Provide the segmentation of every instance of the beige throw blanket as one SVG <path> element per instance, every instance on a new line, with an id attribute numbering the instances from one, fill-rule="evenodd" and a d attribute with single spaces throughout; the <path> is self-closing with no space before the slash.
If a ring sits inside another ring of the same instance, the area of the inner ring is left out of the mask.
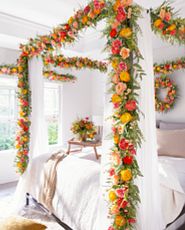
<path id="1" fill-rule="evenodd" d="M 53 211 L 52 201 L 55 194 L 57 175 L 57 167 L 60 162 L 67 156 L 65 153 L 60 151 L 52 155 L 46 162 L 43 169 L 41 179 L 41 183 L 39 195 L 39 202 L 43 204 L 49 211 Z"/>

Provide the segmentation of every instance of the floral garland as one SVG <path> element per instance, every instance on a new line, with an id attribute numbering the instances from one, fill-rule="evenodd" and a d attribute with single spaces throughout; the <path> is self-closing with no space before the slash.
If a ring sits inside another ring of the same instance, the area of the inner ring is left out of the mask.
<path id="1" fill-rule="evenodd" d="M 155 10 L 152 10 L 151 12 L 152 28 L 155 33 L 160 35 L 161 37 L 162 38 L 169 42 L 173 44 L 176 42 L 179 44 L 185 44 L 185 19 L 178 17 L 176 19 L 175 15 L 176 16 L 174 12 L 172 11 L 174 10 L 170 5 L 168 1 L 165 1 L 160 7 Z"/>
<path id="2" fill-rule="evenodd" d="M 171 79 L 164 75 L 162 75 L 162 76 L 155 79 L 155 105 L 156 111 L 161 112 L 168 112 L 173 106 L 174 108 L 176 97 L 177 99 L 177 87 L 171 80 Z M 163 101 L 160 100 L 158 96 L 158 92 L 162 87 L 162 89 L 167 88 L 168 90 L 168 91 L 167 95 Z"/>
<path id="3" fill-rule="evenodd" d="M 59 81 L 64 82 L 72 82 L 70 81 L 74 82 L 76 79 L 76 77 L 72 75 L 68 74 L 58 74 L 57 72 L 53 71 L 45 71 L 47 70 L 43 71 L 43 76 L 48 79 L 51 80 Z"/>
<path id="4" fill-rule="evenodd" d="M 0 68 L 0 74 L 11 75 L 16 75 L 20 72 L 17 66 L 16 66 L 12 64 L 13 65 L 1 65 Z"/>
<path id="5" fill-rule="evenodd" d="M 79 31 L 87 27 L 92 26 L 104 18 L 108 17 L 107 27 L 104 33 L 107 37 L 107 48 L 110 53 L 109 61 L 112 65 L 111 78 L 112 85 L 111 90 L 112 94 L 112 102 L 114 106 L 113 123 L 112 131 L 113 129 L 114 146 L 111 151 L 111 158 L 112 162 L 110 172 L 112 183 L 109 191 L 110 209 L 110 215 L 113 221 L 112 226 L 109 227 L 109 230 L 120 230 L 133 229 L 136 221 L 136 211 L 139 200 L 139 192 L 138 188 L 134 183 L 134 181 L 140 173 L 138 165 L 135 157 L 137 148 L 141 143 L 142 135 L 138 125 L 139 115 L 137 105 L 136 90 L 140 87 L 136 79 L 144 74 L 140 65 L 138 64 L 141 58 L 137 45 L 137 33 L 139 28 L 136 22 L 142 10 L 136 5 L 132 5 L 132 0 L 112 0 L 108 1 L 100 0 L 93 0 L 82 10 L 77 11 L 75 15 L 69 19 L 67 23 L 61 25 L 53 30 L 49 36 L 37 36 L 36 39 L 30 39 L 29 43 L 21 46 L 22 53 L 18 61 L 18 68 L 22 68 L 22 73 L 18 75 L 19 98 L 20 106 L 20 117 L 18 121 L 19 129 L 17 136 L 17 144 L 16 146 L 18 150 L 16 160 L 18 171 L 22 174 L 25 170 L 27 166 L 29 158 L 28 159 L 30 132 L 30 122 L 29 118 L 31 110 L 30 101 L 30 94 L 28 78 L 28 61 L 31 57 L 45 54 L 52 51 L 63 44 L 73 42 L 77 36 Z"/>
<path id="6" fill-rule="evenodd" d="M 71 67 L 78 69 L 86 68 L 93 69 L 97 69 L 101 72 L 106 72 L 107 70 L 107 63 L 105 62 L 94 60 L 92 60 L 86 57 L 85 58 L 81 57 L 75 57 L 67 58 L 62 55 L 55 56 L 51 55 L 48 55 L 43 57 L 43 62 L 46 68 L 47 66 L 48 68 L 49 64 L 53 64 L 55 67 L 68 68 L 73 68 Z"/>
<path id="7" fill-rule="evenodd" d="M 138 77 L 142 77 L 144 73 L 140 65 L 133 62 L 134 59 L 138 64 L 142 57 L 141 57 L 137 44 L 137 35 L 139 28 L 137 24 L 137 20 L 141 13 L 141 8 L 136 5 L 132 5 L 132 1 L 128 0 L 123 1 L 117 0 L 113 4 L 111 1 L 111 11 L 108 20 L 107 27 L 104 33 L 107 37 L 107 49 L 110 53 L 109 60 L 113 68 L 110 74 L 111 80 L 111 86 L 112 100 L 114 110 L 112 118 L 113 122 L 112 130 L 113 132 L 114 146 L 111 150 L 111 164 L 109 172 L 111 179 L 110 190 L 108 191 L 108 195 L 110 203 L 110 216 L 113 220 L 111 225 L 108 230 L 119 230 L 134 229 L 136 220 L 136 216 L 137 206 L 139 202 L 139 190 L 134 181 L 141 174 L 136 159 L 136 151 L 142 140 L 142 135 L 138 125 L 139 115 L 136 92 L 139 87 L 139 84 L 136 79 Z"/>
<path id="8" fill-rule="evenodd" d="M 17 171 L 21 174 L 23 174 L 27 167 L 29 159 L 28 154 L 29 150 L 30 134 L 30 121 L 29 117 L 31 112 L 31 93 L 29 88 L 28 77 L 28 60 L 33 57 L 46 54 L 53 51 L 58 48 L 67 43 L 74 42 L 78 36 L 78 32 L 83 29 L 90 26 L 96 26 L 97 22 L 108 16 L 107 15 L 108 11 L 104 0 L 93 0 L 83 9 L 78 10 L 72 18 L 71 16 L 67 23 L 63 24 L 54 29 L 48 36 L 38 36 L 34 39 L 30 39 L 26 45 L 21 45 L 20 47 L 22 51 L 18 61 L 18 68 L 23 70 L 21 74 L 18 74 L 19 101 L 20 109 L 18 124 L 19 129 L 18 129 L 16 141 L 17 155 L 15 161 L 16 161 Z"/>
<path id="9" fill-rule="evenodd" d="M 185 57 L 183 57 L 176 60 L 170 61 L 169 61 L 163 64 L 154 64 L 154 73 L 157 74 L 170 74 L 177 70 L 184 69 L 185 69 Z"/>

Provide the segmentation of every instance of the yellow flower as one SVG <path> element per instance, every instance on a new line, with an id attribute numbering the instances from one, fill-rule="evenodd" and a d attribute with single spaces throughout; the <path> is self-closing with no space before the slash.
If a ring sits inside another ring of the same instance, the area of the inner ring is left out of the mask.
<path id="1" fill-rule="evenodd" d="M 82 18 L 82 23 L 85 24 L 88 22 L 88 18 L 89 17 L 85 16 Z"/>
<path id="2" fill-rule="evenodd" d="M 22 168 L 22 166 L 21 162 L 17 162 L 17 168 Z"/>
<path id="3" fill-rule="evenodd" d="M 115 201 L 117 197 L 114 191 L 110 191 L 108 195 L 109 197 L 109 199 L 111 202 Z"/>
<path id="4" fill-rule="evenodd" d="M 121 174 L 121 179 L 126 182 L 132 179 L 132 173 L 130 169 L 124 169 L 126 170 L 122 170 L 120 174 Z"/>
<path id="5" fill-rule="evenodd" d="M 174 63 L 173 68 L 176 69 L 177 67 L 176 63 L 175 65 Z"/>
<path id="6" fill-rule="evenodd" d="M 154 25 L 155 27 L 159 27 L 161 25 L 162 21 L 161 19 L 157 19 L 156 21 L 155 19 Z"/>
<path id="7" fill-rule="evenodd" d="M 123 114 L 122 115 L 120 118 L 121 122 L 125 124 L 126 123 L 130 122 L 132 119 L 133 118 L 131 114 L 127 112 Z"/>
<path id="8" fill-rule="evenodd" d="M 21 147 L 18 143 L 15 147 L 17 148 L 15 149 L 19 149 Z"/>
<path id="9" fill-rule="evenodd" d="M 23 67 L 22 66 L 18 66 L 18 71 L 21 73 L 23 71 Z"/>
<path id="10" fill-rule="evenodd" d="M 112 100 L 113 103 L 117 103 L 121 102 L 121 97 L 119 95 L 115 94 L 114 95 L 113 93 Z"/>
<path id="11" fill-rule="evenodd" d="M 160 71 L 160 67 L 159 66 L 155 69 L 159 72 Z"/>
<path id="12" fill-rule="evenodd" d="M 177 28 L 176 27 L 176 26 L 177 25 L 174 24 L 170 25 L 167 29 L 168 31 L 172 31 Z"/>
<path id="13" fill-rule="evenodd" d="M 21 93 L 25 95 L 25 93 L 26 95 L 28 91 L 26 90 L 28 89 L 23 89 Z"/>
<path id="14" fill-rule="evenodd" d="M 114 135 L 114 143 L 117 144 L 119 143 L 119 135 Z"/>
<path id="15" fill-rule="evenodd" d="M 116 226 L 121 227 L 125 225 L 126 224 L 126 220 L 123 216 L 119 215 L 118 214 L 115 218 L 115 222 Z"/>
<path id="16" fill-rule="evenodd" d="M 128 28 L 123 28 L 120 32 L 120 36 L 126 38 L 130 37 L 132 34 L 132 30 L 131 29 L 127 27 Z"/>
<path id="17" fill-rule="evenodd" d="M 16 73 L 17 72 L 17 68 L 13 68 L 11 69 L 12 73 Z"/>
<path id="18" fill-rule="evenodd" d="M 125 82 L 129 82 L 131 78 L 130 79 L 130 74 L 126 71 L 124 71 L 120 73 L 120 80 Z"/>
<path id="19" fill-rule="evenodd" d="M 113 59 L 112 63 L 112 67 L 115 69 L 117 69 L 119 63 L 117 59 Z"/>
<path id="20" fill-rule="evenodd" d="M 25 114 L 22 110 L 19 112 L 20 117 L 23 117 Z"/>
<path id="21" fill-rule="evenodd" d="M 73 22 L 73 17 L 70 17 L 68 21 L 68 23 L 70 26 Z"/>

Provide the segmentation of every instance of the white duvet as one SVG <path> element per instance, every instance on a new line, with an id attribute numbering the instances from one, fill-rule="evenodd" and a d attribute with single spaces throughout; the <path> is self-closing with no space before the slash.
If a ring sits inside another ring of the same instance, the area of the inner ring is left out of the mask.
<path id="1" fill-rule="evenodd" d="M 57 179 L 56 190 L 53 202 L 54 211 L 57 216 L 74 230 L 94 230 L 101 229 L 96 226 L 100 226 L 99 219 L 99 215 L 98 211 L 102 209 L 99 208 L 99 203 L 101 203 L 102 195 L 100 189 L 100 164 L 90 160 L 82 159 L 73 156 L 69 156 L 58 164 L 57 175 Z M 35 160 L 32 167 L 30 175 L 33 175 L 30 177 L 32 186 L 28 189 L 31 195 L 38 199 L 40 182 L 41 174 L 41 170 L 44 162 L 48 157 L 48 155 L 43 155 Z M 105 218 L 100 221 L 107 222 L 107 217 L 106 212 L 100 216 Z"/>

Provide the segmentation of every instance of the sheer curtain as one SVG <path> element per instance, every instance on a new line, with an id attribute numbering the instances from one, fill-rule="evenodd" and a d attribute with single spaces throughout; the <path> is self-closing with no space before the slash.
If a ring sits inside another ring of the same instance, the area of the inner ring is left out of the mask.
<path id="1" fill-rule="evenodd" d="M 26 171 L 20 178 L 16 189 L 15 196 L 15 207 L 18 207 L 18 209 L 25 204 L 25 193 L 29 191 L 32 184 L 32 179 L 30 175 L 30 172 L 32 168 L 32 163 L 35 157 L 48 152 L 48 148 L 47 131 L 44 116 L 44 79 L 42 73 L 43 64 L 41 58 L 32 58 L 29 62 L 29 78 L 31 93 L 31 101 L 32 111 L 30 119 L 31 120 L 30 135 L 30 143 L 29 162 L 28 167 Z"/>
<path id="2" fill-rule="evenodd" d="M 139 219 L 138 228 L 140 230 L 160 230 L 164 229 L 164 224 L 162 218 L 160 191 L 158 165 L 156 134 L 155 102 L 154 99 L 154 78 L 153 69 L 152 36 L 151 26 L 150 19 L 150 14 L 147 14 L 145 9 L 143 12 L 143 17 L 138 22 L 142 32 L 142 36 L 138 36 L 138 40 L 139 48 L 144 59 L 140 64 L 141 64 L 146 74 L 146 75 L 141 82 L 140 99 L 140 108 L 144 115 L 144 116 L 141 115 L 140 127 L 143 133 L 145 140 L 142 145 L 142 148 L 138 152 L 137 156 L 141 171 L 144 177 L 140 178 L 138 182 L 139 187 L 140 191 L 141 203 L 138 212 L 138 221 Z"/>

